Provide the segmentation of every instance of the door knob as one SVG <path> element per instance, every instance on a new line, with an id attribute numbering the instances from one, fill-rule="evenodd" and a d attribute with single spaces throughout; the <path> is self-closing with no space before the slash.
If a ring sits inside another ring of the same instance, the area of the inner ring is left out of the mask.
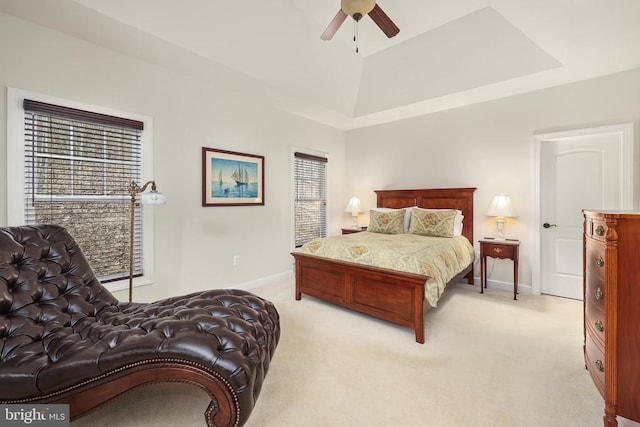
<path id="1" fill-rule="evenodd" d="M 556 227 L 558 225 L 554 224 L 550 224 L 545 222 L 543 225 L 544 228 Z"/>

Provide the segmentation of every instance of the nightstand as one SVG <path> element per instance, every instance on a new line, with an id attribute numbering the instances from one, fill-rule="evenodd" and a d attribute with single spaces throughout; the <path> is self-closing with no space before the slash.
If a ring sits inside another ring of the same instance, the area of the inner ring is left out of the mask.
<path id="1" fill-rule="evenodd" d="M 480 245 L 481 290 L 481 294 L 487 286 L 486 270 L 486 258 L 489 257 L 503 259 L 509 259 L 513 261 L 514 269 L 514 300 L 517 300 L 518 269 L 519 257 L 519 249 L 520 241 L 511 239 L 501 240 L 497 240 L 490 238 L 485 238 L 478 241 Z"/>
<path id="2" fill-rule="evenodd" d="M 365 231 L 367 230 L 367 227 L 360 227 L 358 228 L 342 228 L 342 235 L 350 234 Z"/>

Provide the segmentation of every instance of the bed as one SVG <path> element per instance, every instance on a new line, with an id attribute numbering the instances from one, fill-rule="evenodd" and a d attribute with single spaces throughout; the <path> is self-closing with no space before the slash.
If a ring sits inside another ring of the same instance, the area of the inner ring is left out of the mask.
<path id="1" fill-rule="evenodd" d="M 414 329 L 416 342 L 424 344 L 424 314 L 431 305 L 425 300 L 425 283 L 430 279 L 429 275 L 399 271 L 323 257 L 305 253 L 294 252 L 295 264 L 295 299 L 300 300 L 304 294 L 350 309 Z M 435 189 L 377 190 L 377 207 L 397 209 L 415 206 L 426 209 L 454 209 L 462 211 L 465 219 L 461 234 L 473 245 L 473 195 L 476 188 L 446 188 Z M 459 283 L 466 277 L 468 284 L 473 284 L 473 257 L 469 263 L 445 284 Z"/>

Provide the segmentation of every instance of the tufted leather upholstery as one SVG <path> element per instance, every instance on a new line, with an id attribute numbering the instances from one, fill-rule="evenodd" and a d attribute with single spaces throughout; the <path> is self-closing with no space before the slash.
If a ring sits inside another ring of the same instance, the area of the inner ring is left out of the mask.
<path id="1" fill-rule="evenodd" d="M 214 290 L 161 300 L 150 304 L 120 303 L 96 278 L 77 244 L 64 228 L 53 225 L 0 228 L 0 385 L 0 401 L 13 402 L 23 399 L 49 395 L 124 367 L 152 360 L 178 360 L 206 366 L 223 377 L 237 397 L 240 426 L 244 423 L 254 406 L 279 339 L 279 316 L 273 304 L 249 292 L 238 290 Z"/>

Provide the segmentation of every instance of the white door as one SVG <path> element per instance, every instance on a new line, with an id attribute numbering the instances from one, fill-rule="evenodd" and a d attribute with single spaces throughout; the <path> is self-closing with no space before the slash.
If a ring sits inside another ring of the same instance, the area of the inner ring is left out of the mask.
<path id="1" fill-rule="evenodd" d="M 632 209 L 632 151 L 632 125 L 621 125 L 536 136 L 539 146 L 539 162 L 540 191 L 539 195 L 540 267 L 541 293 L 577 299 L 582 299 L 583 291 L 582 235 L 583 229 L 582 209 Z"/>

